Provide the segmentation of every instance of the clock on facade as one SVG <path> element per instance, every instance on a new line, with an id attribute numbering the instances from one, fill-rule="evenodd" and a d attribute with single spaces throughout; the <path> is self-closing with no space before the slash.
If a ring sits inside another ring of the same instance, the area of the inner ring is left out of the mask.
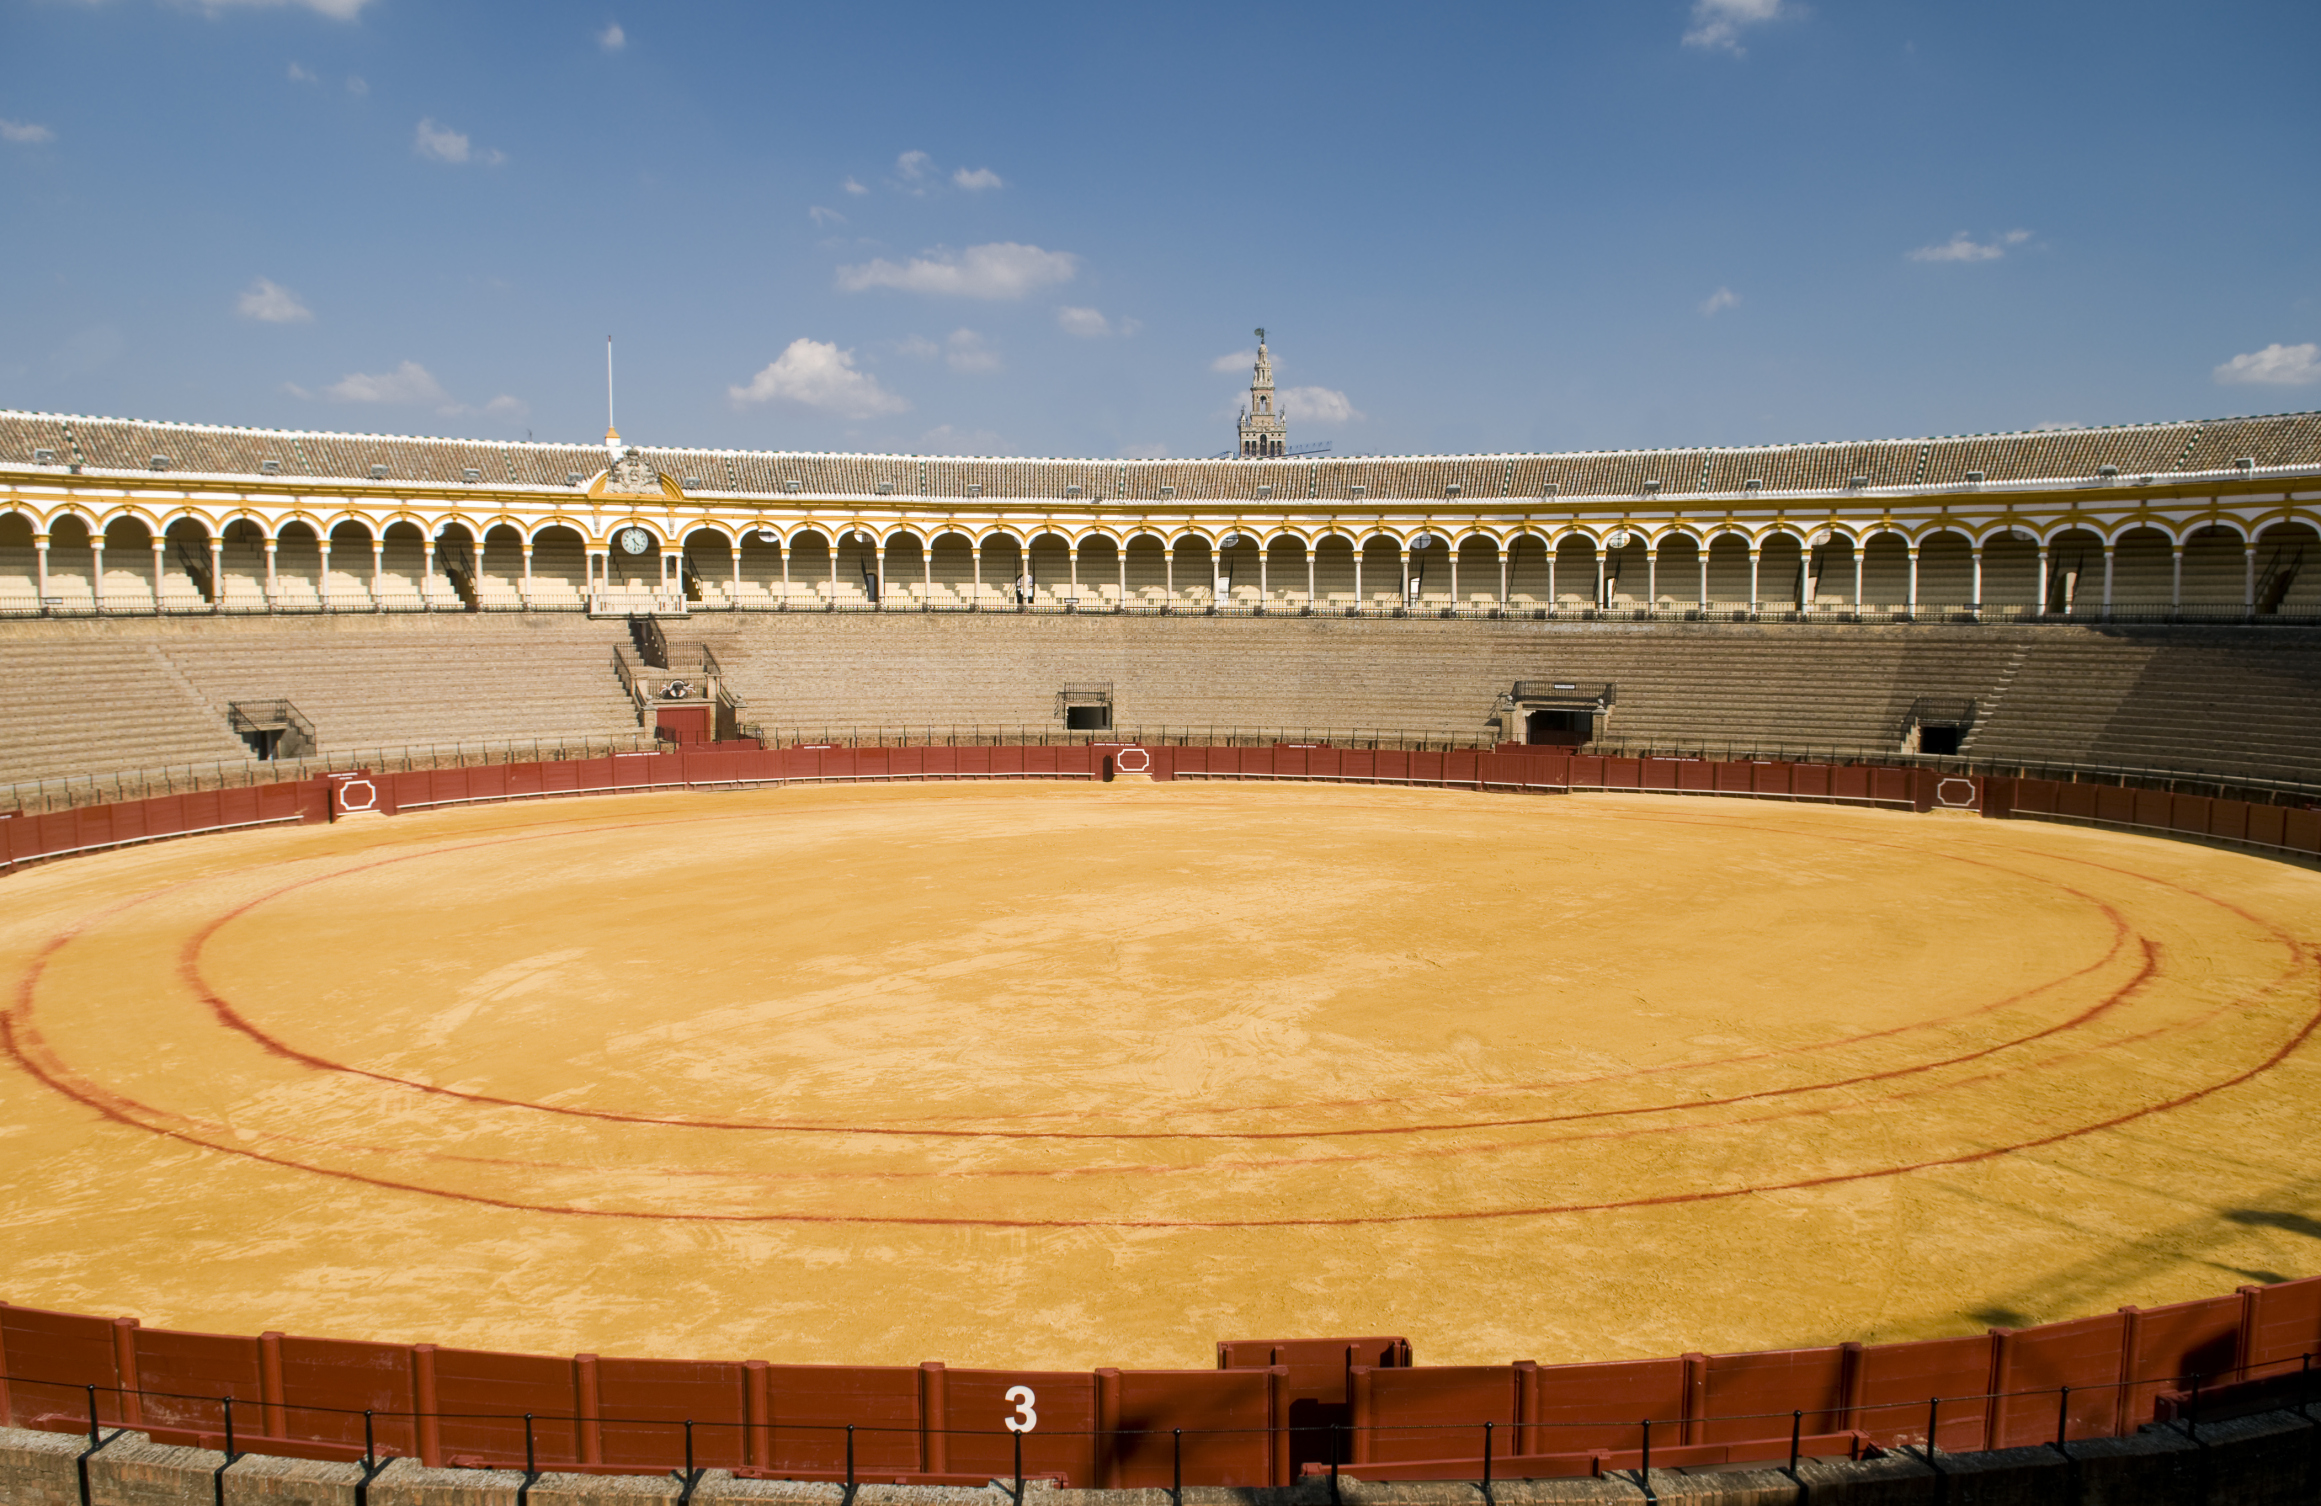
<path id="1" fill-rule="evenodd" d="M 633 555 L 643 554 L 651 546 L 651 537 L 644 529 L 632 526 L 621 530 L 618 536 L 618 542 L 623 551 Z"/>

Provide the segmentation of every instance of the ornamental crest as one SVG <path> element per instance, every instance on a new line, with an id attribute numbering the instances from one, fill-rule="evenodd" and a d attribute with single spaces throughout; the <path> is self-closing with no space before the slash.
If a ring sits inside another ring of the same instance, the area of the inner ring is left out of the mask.
<path id="1" fill-rule="evenodd" d="M 632 447 L 609 467 L 604 479 L 603 490 L 606 494 L 659 496 L 664 494 L 663 477 L 642 456 L 638 448 Z"/>

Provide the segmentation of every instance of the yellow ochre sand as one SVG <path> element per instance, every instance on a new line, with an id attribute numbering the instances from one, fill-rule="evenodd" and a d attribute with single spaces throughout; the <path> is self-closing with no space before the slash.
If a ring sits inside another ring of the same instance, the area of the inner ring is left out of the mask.
<path id="1" fill-rule="evenodd" d="M 1206 1366 L 1215 1338 L 1406 1333 L 1424 1362 L 1558 1361 L 1936 1335 L 2170 1301 L 2321 1270 L 2319 874 L 2213 849 L 2057 826 L 1734 801 L 1178 783 L 843 787 L 539 802 L 204 838 L 54 864 L 0 881 L 0 958 L 10 1052 L 0 1060 L 0 1238 L 8 1300 L 184 1327 L 565 1352 L 871 1363 Z"/>

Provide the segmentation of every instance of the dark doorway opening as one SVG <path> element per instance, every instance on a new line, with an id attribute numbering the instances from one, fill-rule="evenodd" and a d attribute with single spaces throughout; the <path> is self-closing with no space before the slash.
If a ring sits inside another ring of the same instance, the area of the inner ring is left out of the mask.
<path id="1" fill-rule="evenodd" d="M 1101 777 L 1103 782 L 1113 782 L 1115 775 L 1115 764 L 1113 755 L 1107 754 L 1102 759 Z"/>
<path id="2" fill-rule="evenodd" d="M 1110 730 L 1112 723 L 1110 705 L 1077 705 L 1067 707 L 1065 711 L 1065 723 L 1067 730 Z"/>
<path id="3" fill-rule="evenodd" d="M 1921 725 L 1919 732 L 1919 750 L 1922 754 L 1948 756 L 1958 754 L 1963 730 L 1956 725 Z"/>
<path id="4" fill-rule="evenodd" d="M 1549 746 L 1582 746 L 1592 738 L 1594 715 L 1592 710 L 1536 709 L 1526 715 L 1524 740 L 1528 745 Z"/>

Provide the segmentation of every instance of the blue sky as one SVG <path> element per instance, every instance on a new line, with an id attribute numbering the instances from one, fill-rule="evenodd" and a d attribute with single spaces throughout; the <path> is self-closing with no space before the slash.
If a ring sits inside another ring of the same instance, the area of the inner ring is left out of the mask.
<path id="1" fill-rule="evenodd" d="M 0 264 L 15 295 L 0 346 L 0 406 L 230 423 L 582 441 L 603 429 L 603 338 L 617 337 L 621 431 L 643 443 L 1046 455 L 1204 455 L 1226 450 L 1253 325 L 1268 326 L 1298 443 L 1374 454 L 1732 444 L 2143 421 L 2321 407 L 2321 114 L 2311 99 L 2321 5 L 1993 3 L 1970 0 L 1668 0 L 1512 6 L 477 5 L 397 0 L 0 0 Z"/>

